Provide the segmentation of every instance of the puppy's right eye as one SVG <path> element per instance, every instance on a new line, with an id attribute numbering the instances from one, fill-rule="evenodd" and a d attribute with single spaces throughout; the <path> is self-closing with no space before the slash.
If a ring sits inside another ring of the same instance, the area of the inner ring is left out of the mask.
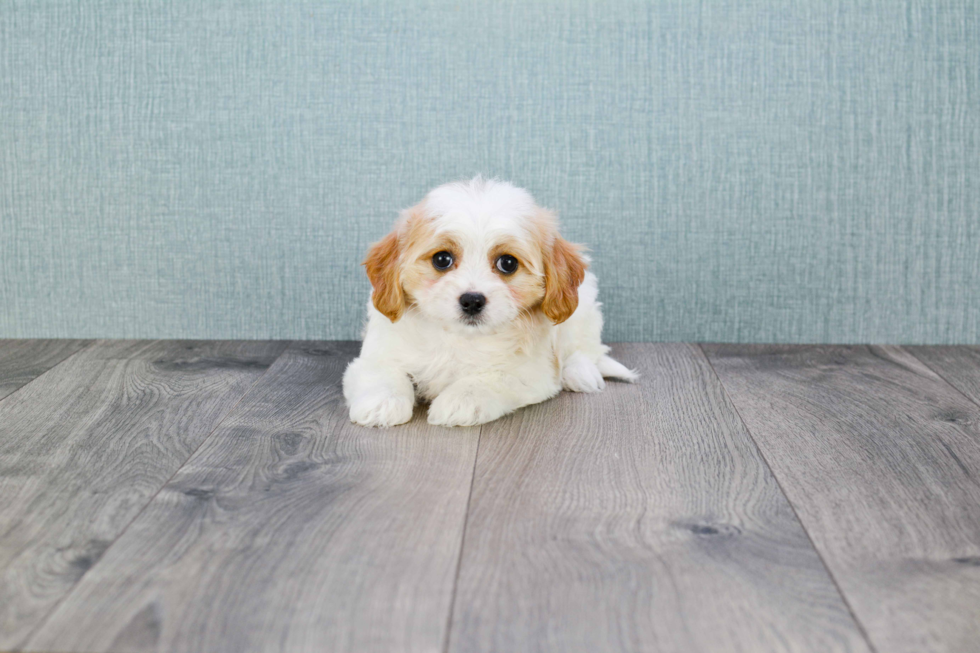
<path id="1" fill-rule="evenodd" d="M 438 270 L 443 271 L 447 270 L 452 267 L 454 260 L 453 255 L 446 251 L 440 251 L 433 255 L 432 260 L 433 267 Z"/>

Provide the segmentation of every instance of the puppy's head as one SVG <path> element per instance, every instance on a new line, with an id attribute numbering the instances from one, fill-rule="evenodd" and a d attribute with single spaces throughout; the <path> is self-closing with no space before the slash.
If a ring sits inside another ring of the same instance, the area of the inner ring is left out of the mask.
<path id="1" fill-rule="evenodd" d="M 560 238 L 554 214 L 537 206 L 529 193 L 510 184 L 478 178 L 471 181 L 448 184 L 432 190 L 418 205 L 403 211 L 392 232 L 372 247 L 364 263 L 373 287 L 372 299 L 376 309 L 395 323 L 410 305 L 426 317 L 459 332 L 491 333 L 520 317 L 540 312 L 557 325 L 569 318 L 578 305 L 578 287 L 582 283 L 587 263 L 579 247 Z"/>

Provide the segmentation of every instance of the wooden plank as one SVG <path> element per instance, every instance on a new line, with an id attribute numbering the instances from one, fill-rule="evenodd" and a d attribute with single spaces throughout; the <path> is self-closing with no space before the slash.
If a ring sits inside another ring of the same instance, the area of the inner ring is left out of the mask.
<path id="1" fill-rule="evenodd" d="M 0 568 L 0 649 L 16 647 L 34 630 L 197 447 L 287 346 L 283 343 L 150 342 L 102 342 L 78 353 L 0 403 Z"/>
<path id="2" fill-rule="evenodd" d="M 161 492 L 30 642 L 27 649 L 69 651 L 231 651 L 438 651 L 444 640 L 480 429 L 446 429 L 429 426 L 420 413 L 410 424 L 390 429 L 367 429 L 350 424 L 340 389 L 341 374 L 358 349 L 355 343 L 298 343 L 288 350 L 236 410 Z"/>
<path id="3" fill-rule="evenodd" d="M 980 410 L 905 351 L 896 347 L 803 347 L 713 346 L 705 348 L 731 397 L 858 618 L 878 651 L 977 651 L 980 634 Z"/>
<path id="4" fill-rule="evenodd" d="M 912 346 L 914 347 L 903 347 L 909 351 L 938 375 L 980 406 L 980 347 L 974 346 Z"/>
<path id="5" fill-rule="evenodd" d="M 688 345 L 618 345 L 614 356 L 643 374 L 638 385 L 611 384 L 599 395 L 566 394 L 489 425 L 482 432 L 450 635 L 449 651 L 583 651 L 867 651 L 866 644 L 826 570 L 730 404 L 701 351 Z"/>
<path id="6" fill-rule="evenodd" d="M 90 342 L 85 340 L 0 340 L 0 400 L 12 393 L 64 360 Z"/>

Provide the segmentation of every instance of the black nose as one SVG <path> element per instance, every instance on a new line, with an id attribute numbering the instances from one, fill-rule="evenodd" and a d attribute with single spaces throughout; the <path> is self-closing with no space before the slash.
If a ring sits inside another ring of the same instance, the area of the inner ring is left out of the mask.
<path id="1" fill-rule="evenodd" d="M 464 293 L 458 299 L 464 313 L 471 316 L 475 315 L 481 312 L 486 303 L 486 297 L 480 293 Z"/>

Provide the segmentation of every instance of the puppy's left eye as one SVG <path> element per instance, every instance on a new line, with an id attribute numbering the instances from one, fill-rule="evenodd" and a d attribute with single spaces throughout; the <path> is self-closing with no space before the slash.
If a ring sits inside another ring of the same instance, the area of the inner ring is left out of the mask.
<path id="1" fill-rule="evenodd" d="M 515 257 L 506 254 L 501 256 L 495 261 L 495 268 L 505 275 L 513 274 L 517 270 L 519 263 Z"/>

